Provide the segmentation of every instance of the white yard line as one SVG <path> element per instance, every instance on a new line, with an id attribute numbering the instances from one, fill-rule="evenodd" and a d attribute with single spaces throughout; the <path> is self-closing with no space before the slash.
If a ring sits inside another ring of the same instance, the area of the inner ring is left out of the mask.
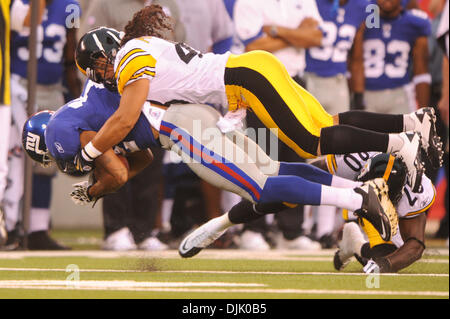
<path id="1" fill-rule="evenodd" d="M 17 289 L 63 290 L 69 290 L 73 291 L 80 290 L 99 290 L 142 291 L 167 292 L 230 293 L 247 293 L 268 294 L 317 294 L 340 295 L 355 295 L 410 296 L 430 296 L 449 297 L 449 291 L 403 291 L 381 290 L 376 289 L 368 290 L 300 289 L 280 289 L 258 288 L 234 288 L 237 287 L 259 287 L 264 285 L 249 283 L 250 284 L 214 282 L 175 282 L 171 283 L 163 282 L 146 282 L 124 281 L 85 281 L 35 280 L 29 281 L 8 280 L 4 281 L 0 281 L 0 288 Z M 228 289 L 226 288 L 204 288 L 207 287 L 232 287 Z M 188 287 L 203 287 L 201 288 L 186 288 Z"/>
<path id="2" fill-rule="evenodd" d="M 110 273 L 184 273 L 227 274 L 246 274 L 269 275 L 306 275 L 329 276 L 341 275 L 342 276 L 368 276 L 364 273 L 329 272 L 284 272 L 262 271 L 220 271 L 198 270 L 133 270 L 111 269 L 76 269 L 81 273 L 85 272 Z M 62 268 L 24 268 L 4 267 L 0 267 L 0 275 L 2 271 L 35 272 L 67 272 L 72 271 Z M 426 273 L 422 274 L 394 273 L 382 273 L 381 276 L 395 276 L 418 277 L 449 277 L 449 274 L 438 274 Z"/>
<path id="3" fill-rule="evenodd" d="M 228 250 L 224 249 L 206 249 L 194 258 L 199 259 L 250 259 L 273 260 L 289 260 L 312 261 L 329 261 L 333 256 L 336 250 L 334 249 L 328 249 L 316 251 L 296 250 L 272 250 L 263 252 L 232 249 Z M 102 258 L 121 258 L 125 257 L 134 258 L 167 258 L 182 259 L 176 250 L 158 251 L 130 251 L 126 252 L 81 250 L 78 251 L 0 251 L 0 259 L 19 259 L 27 257 L 79 257 Z M 449 251 L 444 249 L 440 250 L 434 249 L 425 250 L 424 258 L 420 260 L 427 263 L 430 259 L 440 263 L 448 263 L 449 259 L 445 259 L 429 258 L 432 256 L 449 256 Z"/>

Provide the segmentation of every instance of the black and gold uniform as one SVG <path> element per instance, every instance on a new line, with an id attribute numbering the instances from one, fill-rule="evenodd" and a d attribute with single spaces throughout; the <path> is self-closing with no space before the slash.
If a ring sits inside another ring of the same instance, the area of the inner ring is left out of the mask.
<path id="1" fill-rule="evenodd" d="M 115 73 L 120 94 L 126 85 L 142 78 L 150 79 L 150 87 L 147 99 L 162 104 L 168 105 L 177 102 L 228 105 L 229 112 L 244 107 L 255 113 L 265 126 L 271 129 L 278 129 L 278 137 L 299 155 L 306 158 L 316 156 L 321 128 L 333 125 L 333 119 L 313 96 L 291 79 L 285 68 L 275 56 L 265 51 L 254 51 L 240 55 L 235 55 L 228 53 L 220 55 L 209 53 L 203 54 L 183 44 L 170 42 L 156 37 L 142 37 L 128 41 L 118 53 L 115 62 Z"/>

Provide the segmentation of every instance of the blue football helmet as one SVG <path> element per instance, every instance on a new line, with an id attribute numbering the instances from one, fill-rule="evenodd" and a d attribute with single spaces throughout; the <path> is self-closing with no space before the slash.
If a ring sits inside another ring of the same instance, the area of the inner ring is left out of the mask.
<path id="1" fill-rule="evenodd" d="M 35 161 L 46 167 L 50 166 L 52 162 L 49 152 L 45 143 L 45 130 L 49 121 L 51 117 L 55 112 L 47 110 L 43 110 L 31 116 L 25 123 L 23 128 L 22 137 L 22 143 L 23 147 L 28 155 Z"/>

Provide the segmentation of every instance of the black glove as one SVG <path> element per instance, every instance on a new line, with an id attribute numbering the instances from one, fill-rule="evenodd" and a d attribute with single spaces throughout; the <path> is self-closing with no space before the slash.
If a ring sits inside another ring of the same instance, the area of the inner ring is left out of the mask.
<path id="1" fill-rule="evenodd" d="M 363 93 L 354 93 L 352 94 L 351 103 L 351 110 L 363 110 L 365 109 L 364 98 Z"/>

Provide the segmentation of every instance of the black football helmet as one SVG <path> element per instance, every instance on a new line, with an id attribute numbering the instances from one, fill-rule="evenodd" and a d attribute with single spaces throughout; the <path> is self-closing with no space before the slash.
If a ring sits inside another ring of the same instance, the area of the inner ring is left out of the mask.
<path id="1" fill-rule="evenodd" d="M 389 188 L 388 196 L 393 204 L 396 205 L 401 199 L 406 181 L 407 171 L 406 166 L 401 159 L 397 158 L 390 154 L 384 153 L 380 153 L 369 159 L 358 177 L 358 180 L 365 181 L 381 177 L 385 180 Z"/>
<path id="2" fill-rule="evenodd" d="M 120 47 L 121 37 L 121 33 L 113 28 L 103 27 L 99 27 L 84 34 L 78 43 L 75 55 L 76 64 L 80 71 L 90 79 L 95 82 L 104 84 L 106 88 L 112 91 L 117 91 L 117 85 L 114 76 L 107 77 L 106 72 L 108 65 L 114 65 L 115 57 Z M 106 59 L 106 63 L 101 63 L 98 59 L 102 57 Z"/>

